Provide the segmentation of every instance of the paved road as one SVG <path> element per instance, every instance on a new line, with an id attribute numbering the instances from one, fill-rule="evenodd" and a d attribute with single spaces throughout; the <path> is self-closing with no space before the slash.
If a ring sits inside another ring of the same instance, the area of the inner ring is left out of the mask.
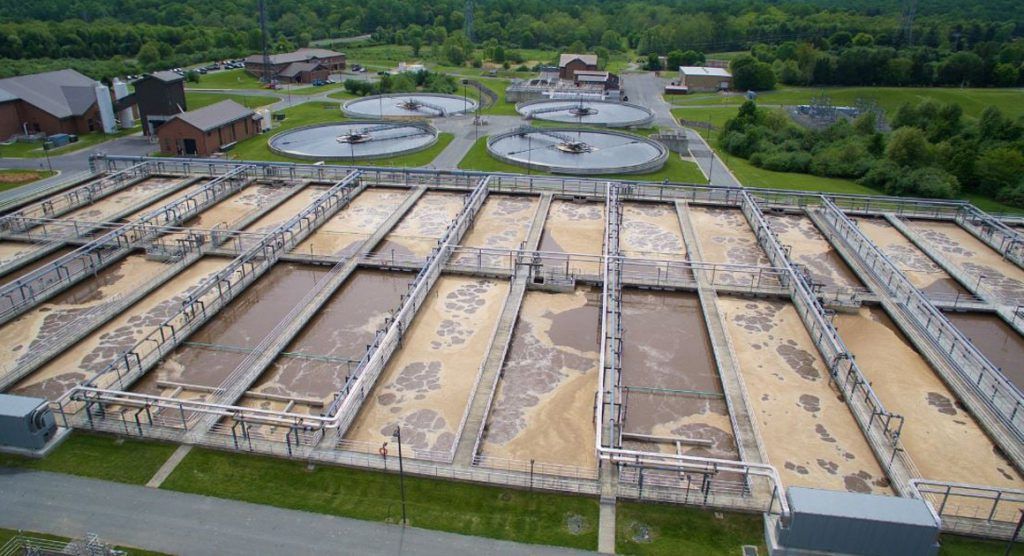
<path id="1" fill-rule="evenodd" d="M 740 183 L 728 170 L 723 162 L 694 130 L 681 126 L 671 114 L 671 105 L 661 96 L 668 79 L 656 77 L 650 72 L 626 74 L 622 75 L 622 83 L 630 102 L 644 106 L 654 111 L 654 124 L 663 129 L 684 130 L 689 138 L 689 150 L 694 160 L 700 167 L 705 176 L 710 176 L 710 182 L 714 185 L 733 187 L 741 187 Z"/>
<path id="2" fill-rule="evenodd" d="M 515 543 L 322 515 L 52 473 L 24 471 L 0 468 L 0 526 L 74 537 L 91 532 L 110 542 L 174 554 L 193 555 L 313 554 L 468 555 L 556 555 L 587 554 L 581 551 Z"/>
<path id="3" fill-rule="evenodd" d="M 454 137 L 452 141 L 434 160 L 429 167 L 439 169 L 457 169 L 459 163 L 468 152 L 478 138 L 513 129 L 525 123 L 517 116 L 497 116 L 490 115 L 482 117 L 487 124 L 479 127 L 472 125 L 473 116 L 458 116 L 450 118 L 438 118 L 431 121 L 439 131 L 453 133 Z"/>
<path id="4" fill-rule="evenodd" d="M 140 133 L 119 138 L 85 149 L 63 155 L 49 157 L 49 165 L 60 173 L 53 177 L 27 184 L 21 187 L 0 192 L 0 201 L 34 192 L 47 187 L 51 184 L 67 179 L 72 174 L 89 170 L 89 158 L 92 154 L 101 153 L 120 155 L 140 156 L 149 154 L 158 149 L 156 144 L 152 143 Z M 47 158 L 0 158 L 0 168 L 20 168 L 44 170 L 48 168 Z"/>

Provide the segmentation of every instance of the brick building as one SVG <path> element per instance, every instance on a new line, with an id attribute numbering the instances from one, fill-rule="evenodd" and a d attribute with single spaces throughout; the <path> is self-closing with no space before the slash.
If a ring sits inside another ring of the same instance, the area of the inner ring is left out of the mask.
<path id="1" fill-rule="evenodd" d="M 50 135 L 59 133 L 82 134 L 103 130 L 97 98 L 97 81 L 70 69 L 42 73 L 0 79 L 0 140 L 21 133 L 43 133 Z M 111 95 L 108 89 L 104 94 Z"/>
<path id="2" fill-rule="evenodd" d="M 236 143 L 257 135 L 260 129 L 256 114 L 251 110 L 232 100 L 225 100 L 200 109 L 175 115 L 157 129 L 156 134 L 159 139 L 161 153 L 173 156 L 188 156 L 207 157 L 217 152 L 228 150 Z"/>
<path id="3" fill-rule="evenodd" d="M 575 75 L 577 71 L 598 71 L 597 64 L 598 60 L 596 55 L 588 54 L 561 54 L 559 60 L 559 78 L 567 80 L 575 80 Z"/>
<path id="4" fill-rule="evenodd" d="M 604 90 L 619 90 L 619 77 L 615 74 L 605 71 L 600 71 L 580 70 L 575 72 L 574 81 L 577 85 L 591 85 L 603 87 Z"/>
<path id="5" fill-rule="evenodd" d="M 270 55 L 270 68 L 269 72 L 273 79 L 283 83 L 307 83 L 317 80 L 325 80 L 330 74 L 344 70 L 346 66 L 346 58 L 345 54 L 326 49 L 316 48 L 302 48 L 293 52 Z M 263 55 L 255 54 L 247 57 L 244 61 L 246 71 L 255 76 L 262 79 L 264 75 L 264 64 Z"/>
<path id="6" fill-rule="evenodd" d="M 145 75 L 134 82 L 134 99 L 138 107 L 144 135 L 154 135 L 156 129 L 176 115 L 188 111 L 186 102 L 183 76 L 171 71 L 161 71 Z"/>

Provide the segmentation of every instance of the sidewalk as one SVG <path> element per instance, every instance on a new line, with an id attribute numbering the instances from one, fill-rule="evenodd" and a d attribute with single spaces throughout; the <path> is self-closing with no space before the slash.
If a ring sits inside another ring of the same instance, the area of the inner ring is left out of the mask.
<path id="1" fill-rule="evenodd" d="M 75 537 L 91 532 L 112 543 L 183 555 L 334 554 L 498 555 L 562 555 L 587 553 L 568 549 L 516 543 L 323 515 L 52 473 L 0 468 L 0 527 Z"/>

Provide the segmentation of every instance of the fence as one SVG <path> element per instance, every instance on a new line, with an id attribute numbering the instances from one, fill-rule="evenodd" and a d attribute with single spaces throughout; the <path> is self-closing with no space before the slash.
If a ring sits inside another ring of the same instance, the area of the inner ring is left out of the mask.
<path id="1" fill-rule="evenodd" d="M 862 234 L 857 226 L 835 205 L 826 199 L 824 203 L 823 215 L 838 237 L 842 238 L 861 260 L 863 264 L 887 290 L 890 296 L 909 319 L 951 364 L 961 376 L 963 382 L 975 391 L 1012 432 L 1018 441 L 1024 439 L 1024 399 L 1018 388 L 1012 383 L 931 303 L 929 299 L 910 283 L 890 259 Z M 980 419 L 985 419 L 985 415 L 976 415 Z"/>
<path id="2" fill-rule="evenodd" d="M 425 261 L 425 265 L 409 285 L 409 293 L 405 295 L 400 309 L 388 323 L 386 330 L 382 333 L 378 333 L 352 378 L 338 395 L 327 414 L 338 422 L 338 436 L 342 437 L 361 406 L 361 402 L 372 388 L 390 356 L 397 348 L 405 332 L 409 327 L 416 312 L 439 277 L 452 252 L 472 223 L 474 217 L 481 207 L 488 193 L 489 179 L 481 180 L 471 195 L 466 198 L 464 205 L 438 242 L 438 246 Z"/>
<path id="3" fill-rule="evenodd" d="M 51 197 L 0 217 L 0 233 L 25 231 L 30 228 L 24 219 L 45 218 L 53 218 L 125 188 L 150 175 L 150 165 L 148 161 L 135 164 L 125 169 Z"/>
<path id="4" fill-rule="evenodd" d="M 990 216 L 972 205 L 966 205 L 957 213 L 956 221 L 963 227 L 1020 267 L 1024 267 L 1024 235 L 997 219 Z"/>
<path id="5" fill-rule="evenodd" d="M 1008 539 L 1012 536 L 1024 510 L 1024 490 L 993 487 L 919 479 L 915 479 L 911 483 L 915 495 L 928 503 L 936 518 L 940 520 L 944 531 L 970 535 Z"/>
<path id="6" fill-rule="evenodd" d="M 248 285 L 261 276 L 281 255 L 299 243 L 320 223 L 326 220 L 356 195 L 364 186 L 358 184 L 356 172 L 343 179 L 294 217 L 277 227 L 251 248 L 234 260 L 226 267 L 204 282 L 183 301 L 180 311 L 170 317 L 129 349 L 122 353 L 107 368 L 85 382 L 86 386 L 116 387 L 123 389 L 171 351 L 193 331 L 229 302 Z"/>
<path id="7" fill-rule="evenodd" d="M 80 278 L 93 274 L 110 263 L 124 256 L 133 248 L 154 239 L 161 226 L 172 226 L 185 220 L 245 185 L 246 176 L 251 170 L 246 166 L 238 166 L 219 178 L 211 181 L 200 189 L 130 223 L 122 225 L 51 263 L 27 273 L 0 287 L 0 298 L 3 302 L 3 307 L 0 311 L 0 322 L 5 322 L 29 308 L 77 282 Z"/>
<path id="8" fill-rule="evenodd" d="M 788 255 L 765 220 L 757 203 L 744 191 L 743 212 L 754 229 L 760 243 L 774 265 L 790 269 L 792 278 L 788 283 L 791 293 L 791 300 L 812 340 L 827 363 L 831 380 L 842 391 L 844 399 L 878 459 L 899 493 L 906 493 L 909 487 L 908 480 L 920 475 L 901 444 L 899 438 L 904 420 L 902 416 L 887 411 L 860 370 L 835 329 L 830 322 L 826 313 L 801 274 L 795 271 L 789 262 Z"/>

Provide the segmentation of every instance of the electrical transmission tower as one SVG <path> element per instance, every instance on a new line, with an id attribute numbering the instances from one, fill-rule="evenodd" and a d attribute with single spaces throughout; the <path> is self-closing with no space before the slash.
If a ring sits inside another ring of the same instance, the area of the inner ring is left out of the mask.
<path id="1" fill-rule="evenodd" d="M 902 21 L 902 26 L 901 30 L 905 40 L 907 48 L 913 45 L 913 23 L 916 16 L 917 0 L 905 0 Z"/>
<path id="2" fill-rule="evenodd" d="M 269 52 L 265 0 L 259 0 L 258 4 L 259 14 L 259 20 L 261 36 L 261 44 L 263 71 L 262 72 L 261 81 L 268 83 L 272 81 L 270 56 Z"/>
<path id="3" fill-rule="evenodd" d="M 474 0 L 466 0 L 464 10 L 464 31 L 469 41 L 473 42 L 474 10 Z"/>

